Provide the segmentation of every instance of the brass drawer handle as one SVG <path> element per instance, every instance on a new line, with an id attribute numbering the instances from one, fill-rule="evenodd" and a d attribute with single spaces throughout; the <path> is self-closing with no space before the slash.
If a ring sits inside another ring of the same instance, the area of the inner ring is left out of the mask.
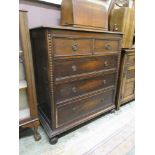
<path id="1" fill-rule="evenodd" d="M 75 51 L 79 50 L 78 49 L 78 47 L 77 43 L 74 43 L 72 46 L 72 50 Z"/>
<path id="2" fill-rule="evenodd" d="M 73 71 L 77 71 L 77 69 L 76 65 L 72 65 L 72 69 Z"/>
<path id="3" fill-rule="evenodd" d="M 73 87 L 72 90 L 75 94 L 77 92 L 77 88 L 75 87 Z"/>
<path id="4" fill-rule="evenodd" d="M 112 50 L 112 46 L 110 45 L 105 45 L 105 49 L 108 50 Z"/>
<path id="5" fill-rule="evenodd" d="M 109 65 L 107 61 L 105 61 L 104 64 L 105 68 L 106 67 Z"/>
<path id="6" fill-rule="evenodd" d="M 103 80 L 103 84 L 106 84 L 107 81 L 105 80 Z"/>
<path id="7" fill-rule="evenodd" d="M 117 24 L 114 24 L 113 29 L 113 31 L 118 31 L 118 29 Z"/>

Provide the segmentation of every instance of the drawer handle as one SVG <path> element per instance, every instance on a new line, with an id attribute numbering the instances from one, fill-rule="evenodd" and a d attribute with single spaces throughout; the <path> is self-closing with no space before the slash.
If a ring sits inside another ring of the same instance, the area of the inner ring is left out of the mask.
<path id="1" fill-rule="evenodd" d="M 75 87 L 73 87 L 72 90 L 75 94 L 77 92 L 77 88 Z"/>
<path id="2" fill-rule="evenodd" d="M 105 68 L 106 67 L 109 65 L 107 61 L 105 61 L 104 64 Z"/>
<path id="3" fill-rule="evenodd" d="M 78 49 L 78 47 L 77 43 L 74 43 L 72 46 L 72 50 L 75 51 L 79 50 Z"/>
<path id="4" fill-rule="evenodd" d="M 103 84 L 106 84 L 106 80 L 103 80 Z"/>
<path id="5" fill-rule="evenodd" d="M 103 97 L 100 101 L 100 102 L 104 102 L 104 98 Z"/>
<path id="6" fill-rule="evenodd" d="M 77 69 L 76 65 L 72 65 L 72 69 L 73 71 L 77 71 Z"/>
<path id="7" fill-rule="evenodd" d="M 105 45 L 105 49 L 108 50 L 112 50 L 112 49 L 111 45 Z"/>
<path id="8" fill-rule="evenodd" d="M 113 29 L 113 31 L 118 31 L 118 29 L 117 24 L 114 24 Z"/>
<path id="9" fill-rule="evenodd" d="M 76 108 L 74 107 L 73 106 L 72 111 L 76 111 Z"/>

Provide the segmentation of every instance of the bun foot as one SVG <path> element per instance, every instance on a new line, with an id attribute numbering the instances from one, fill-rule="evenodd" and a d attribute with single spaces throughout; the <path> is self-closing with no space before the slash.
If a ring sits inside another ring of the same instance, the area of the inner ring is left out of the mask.
<path id="1" fill-rule="evenodd" d="M 58 141 L 58 137 L 54 137 L 50 139 L 49 138 L 49 143 L 53 145 L 57 143 Z"/>

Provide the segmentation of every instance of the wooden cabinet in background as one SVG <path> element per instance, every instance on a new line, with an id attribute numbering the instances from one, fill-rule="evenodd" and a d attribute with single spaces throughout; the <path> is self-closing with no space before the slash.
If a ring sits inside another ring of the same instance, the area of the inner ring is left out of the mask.
<path id="1" fill-rule="evenodd" d="M 20 42 L 19 47 L 19 127 L 25 127 L 32 128 L 34 132 L 34 136 L 35 140 L 39 140 L 41 138 L 39 133 L 37 131 L 38 125 L 39 127 L 39 122 L 37 110 L 37 104 L 35 87 L 33 66 L 31 48 L 30 39 L 28 26 L 27 19 L 27 12 L 25 11 L 20 11 L 19 14 L 19 44 Z"/>
<path id="2" fill-rule="evenodd" d="M 134 35 L 135 26 L 134 15 L 134 8 L 131 8 L 124 7 L 117 9 L 113 9 L 111 13 L 109 21 L 110 21 L 109 23 L 109 27 L 111 31 L 115 31 L 122 32 L 124 33 L 123 38 L 122 44 L 122 48 L 132 48 Z"/>
<path id="3" fill-rule="evenodd" d="M 116 102 L 117 109 L 119 109 L 121 105 L 126 103 L 132 100 L 134 100 L 135 96 L 135 49 L 122 49 L 122 53 L 120 67 L 121 68 L 119 78 L 118 89 L 117 93 Z"/>
<path id="4" fill-rule="evenodd" d="M 33 53 L 36 81 L 37 93 L 39 105 L 40 120 L 52 144 L 57 142 L 57 135 L 58 135 L 97 116 L 111 110 L 115 109 L 115 102 L 116 88 L 118 76 L 120 59 L 121 49 L 122 34 L 114 32 L 107 32 L 96 30 L 62 27 L 42 27 L 31 30 L 31 36 Z"/>

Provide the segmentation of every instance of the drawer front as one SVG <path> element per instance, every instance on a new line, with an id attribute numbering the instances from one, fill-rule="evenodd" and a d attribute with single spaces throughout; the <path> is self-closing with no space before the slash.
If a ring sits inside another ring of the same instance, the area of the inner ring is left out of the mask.
<path id="1" fill-rule="evenodd" d="M 55 37 L 57 38 L 53 38 L 54 46 L 54 50 L 55 56 L 62 56 L 79 55 L 87 55 L 92 54 L 92 50 L 93 46 L 92 41 L 91 39 L 86 39 L 82 38 L 80 39 L 74 38 L 76 39 L 72 38 L 63 38 Z"/>
<path id="2" fill-rule="evenodd" d="M 55 60 L 54 63 L 54 67 L 55 77 L 58 78 L 79 74 L 91 72 L 107 69 L 116 68 L 117 64 L 118 56 L 116 55 L 113 55 L 109 56 L 100 57 L 84 58 L 77 58 L 71 59 L 59 60 Z"/>
<path id="3" fill-rule="evenodd" d="M 73 103 L 62 106 L 57 108 L 57 125 L 58 127 L 63 125 L 67 123 L 70 123 L 77 120 L 78 119 L 87 115 L 91 115 L 91 114 L 104 109 L 107 108 L 113 104 L 113 98 L 114 90 L 110 90 L 110 91 L 105 92 L 91 97 L 86 99 L 80 100 L 82 101 L 77 101 Z"/>
<path id="4" fill-rule="evenodd" d="M 128 65 L 130 66 L 134 66 L 135 64 L 135 55 L 128 55 L 127 62 Z"/>
<path id="5" fill-rule="evenodd" d="M 97 77 L 89 79 L 81 80 L 74 82 L 67 83 L 63 84 L 60 84 L 56 86 L 55 97 L 56 102 L 59 102 L 68 99 L 91 92 L 97 90 L 105 88 L 109 86 L 111 86 L 115 85 L 115 79 L 116 73 L 112 73 L 110 74 L 104 75 Z"/>
<path id="6" fill-rule="evenodd" d="M 95 47 L 94 51 L 95 53 L 99 53 L 100 54 L 104 52 L 112 52 L 120 50 L 119 45 L 119 41 L 115 40 L 108 40 L 100 39 L 96 39 L 95 42 L 94 49 Z"/>
<path id="7" fill-rule="evenodd" d="M 101 111 L 99 110 L 105 109 L 109 107 L 113 104 L 113 98 L 114 90 L 109 90 L 111 91 L 104 92 L 100 94 L 96 95 L 86 99 L 80 100 L 82 101 L 77 101 L 73 103 L 62 106 L 57 108 L 57 127 L 61 126 L 67 123 L 70 123 L 77 120 L 78 119 L 82 117 L 85 117 L 86 115 L 90 115 L 94 112 Z"/>

